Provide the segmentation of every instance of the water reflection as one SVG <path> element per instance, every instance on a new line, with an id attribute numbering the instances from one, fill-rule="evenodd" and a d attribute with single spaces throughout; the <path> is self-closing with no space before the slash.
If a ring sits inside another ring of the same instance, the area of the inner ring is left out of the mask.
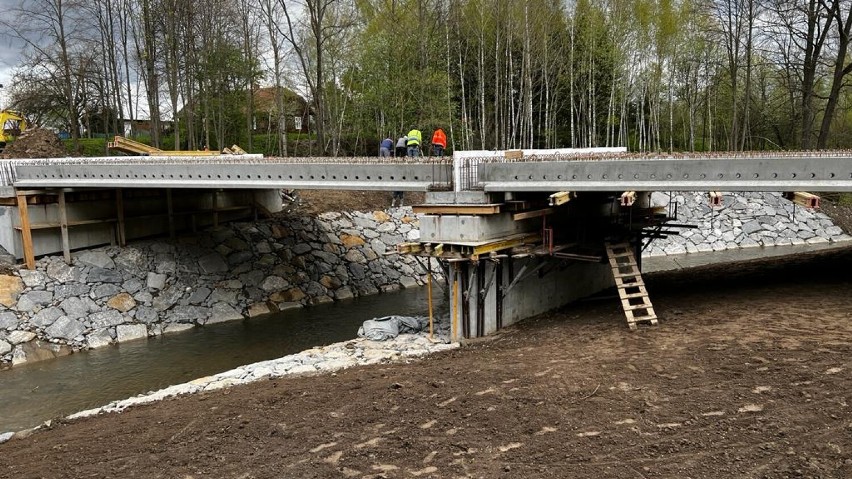
<path id="1" fill-rule="evenodd" d="M 426 288 L 420 288 L 284 312 L 266 317 L 193 329 L 186 332 L 79 353 L 59 359 L 18 366 L 0 373 L 0 432 L 18 430 L 36 425 L 48 419 L 103 405 L 109 402 L 234 368 L 246 364 L 291 354 L 319 345 L 324 345 L 353 338 L 363 320 L 391 314 L 425 315 L 427 310 Z M 435 290 L 436 311 L 445 312 L 446 304 Z"/>

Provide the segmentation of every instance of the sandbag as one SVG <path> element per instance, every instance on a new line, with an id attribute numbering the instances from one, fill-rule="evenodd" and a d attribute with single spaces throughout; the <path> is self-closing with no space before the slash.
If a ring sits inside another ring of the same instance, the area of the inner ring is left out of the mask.
<path id="1" fill-rule="evenodd" d="M 399 316 L 393 315 L 373 319 L 365 321 L 359 329 L 357 334 L 360 337 L 376 341 L 384 341 L 395 338 L 400 334 L 410 334 L 417 333 L 424 330 L 428 325 L 428 318 L 422 317 Z"/>

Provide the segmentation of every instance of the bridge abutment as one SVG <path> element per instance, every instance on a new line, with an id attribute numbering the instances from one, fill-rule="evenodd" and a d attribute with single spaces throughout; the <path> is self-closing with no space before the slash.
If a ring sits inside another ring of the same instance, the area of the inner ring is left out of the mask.
<path id="1" fill-rule="evenodd" d="M 546 312 L 613 286 L 612 274 L 608 266 L 600 263 L 574 262 L 552 257 L 531 257 L 522 258 L 481 259 L 475 262 L 468 261 L 451 263 L 450 285 L 452 334 L 454 340 L 479 337 L 491 334 L 504 327 L 514 324 L 523 319 Z"/>

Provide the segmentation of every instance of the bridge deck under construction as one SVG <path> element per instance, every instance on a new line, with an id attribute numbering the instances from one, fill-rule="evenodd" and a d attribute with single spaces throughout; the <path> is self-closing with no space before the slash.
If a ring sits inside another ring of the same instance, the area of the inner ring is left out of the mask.
<path id="1" fill-rule="evenodd" d="M 449 189 L 462 177 L 467 179 L 463 188 L 493 192 L 534 191 L 665 191 L 672 190 L 713 191 L 852 191 L 852 151 L 823 152 L 711 153 L 674 155 L 631 154 L 563 155 L 529 156 L 518 159 L 482 157 L 430 159 L 326 158 L 264 158 L 237 155 L 169 157 L 120 157 L 7 160 L 0 163 L 0 177 L 4 185 L 25 188 L 81 187 L 254 189 L 259 188 L 426 191 Z"/>

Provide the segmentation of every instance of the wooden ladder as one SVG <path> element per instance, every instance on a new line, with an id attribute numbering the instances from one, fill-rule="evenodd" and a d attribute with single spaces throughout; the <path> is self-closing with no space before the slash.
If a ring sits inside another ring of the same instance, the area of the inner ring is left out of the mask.
<path id="1" fill-rule="evenodd" d="M 616 244 L 606 243 L 607 254 L 615 282 L 629 328 L 634 331 L 637 327 L 637 323 L 647 322 L 651 325 L 658 325 L 657 318 L 645 287 L 632 246 L 628 243 L 620 243 Z"/>

